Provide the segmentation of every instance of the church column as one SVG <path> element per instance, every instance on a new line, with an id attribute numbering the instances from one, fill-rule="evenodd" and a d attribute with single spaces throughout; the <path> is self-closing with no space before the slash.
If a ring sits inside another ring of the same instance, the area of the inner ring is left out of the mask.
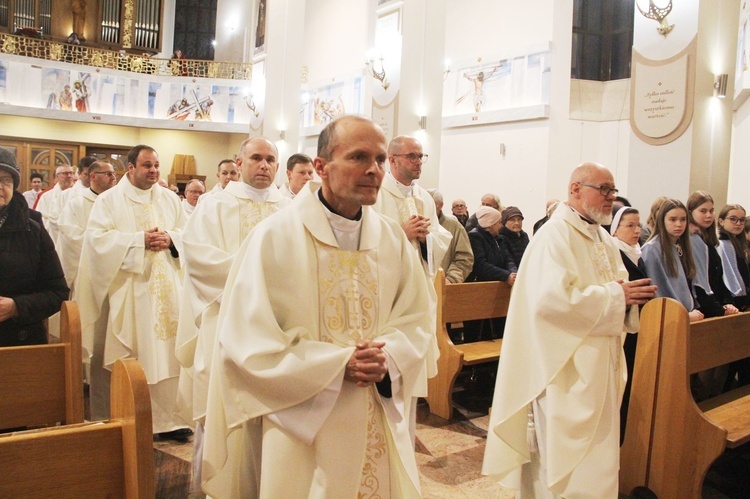
<path id="1" fill-rule="evenodd" d="M 662 195 L 686 200 L 690 192 L 702 188 L 712 194 L 718 208 L 726 202 L 731 136 L 733 82 L 740 0 L 691 0 L 674 4 L 670 13 L 653 8 L 666 7 L 668 2 L 636 0 L 634 31 L 633 62 L 631 73 L 631 130 L 627 192 L 632 203 L 646 210 L 655 198 Z M 727 97 L 722 99 L 715 96 L 714 83 L 720 74 L 728 74 Z"/>
<path id="2" fill-rule="evenodd" d="M 262 127 L 253 129 L 252 124 L 250 135 L 263 135 L 278 146 L 281 163 L 277 175 L 280 184 L 285 177 L 285 162 L 289 155 L 296 153 L 299 135 L 301 80 L 304 40 L 305 8 L 306 0 L 273 0 L 267 2 L 264 37 L 263 42 L 264 50 L 254 49 L 259 53 L 254 57 L 253 78 L 253 89 L 258 88 L 255 80 L 264 82 L 264 115 Z"/>
<path id="3" fill-rule="evenodd" d="M 370 56 L 372 62 L 368 70 L 377 73 L 379 69 L 385 69 L 385 83 L 372 76 L 373 111 L 372 116 L 384 129 L 389 139 L 399 135 L 412 135 L 422 142 L 425 153 L 431 156 L 422 173 L 420 184 L 427 187 L 437 186 L 440 162 L 440 143 L 442 131 L 442 95 L 443 85 L 446 0 L 411 0 L 407 2 L 391 2 L 376 10 L 374 51 Z M 425 118 L 420 124 L 420 116 Z M 382 65 L 379 57 L 383 57 Z"/>

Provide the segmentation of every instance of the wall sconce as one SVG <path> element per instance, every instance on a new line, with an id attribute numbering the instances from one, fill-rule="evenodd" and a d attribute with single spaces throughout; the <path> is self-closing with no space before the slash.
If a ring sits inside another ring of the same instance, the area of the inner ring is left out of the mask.
<path id="1" fill-rule="evenodd" d="M 382 87 L 386 92 L 390 86 L 390 82 L 388 82 L 384 66 L 384 57 L 381 55 L 379 59 L 380 63 L 380 71 L 375 68 L 376 63 L 374 58 L 370 58 L 366 61 L 366 65 L 369 73 L 372 77 L 381 82 Z"/>
<path id="2" fill-rule="evenodd" d="M 722 99 L 726 97 L 727 92 L 728 74 L 721 74 L 716 76 L 716 79 L 714 85 L 714 96 Z"/>
<path id="3" fill-rule="evenodd" d="M 427 117 L 425 116 L 420 116 L 419 119 L 418 123 L 420 131 L 421 130 L 426 130 L 426 121 Z"/>

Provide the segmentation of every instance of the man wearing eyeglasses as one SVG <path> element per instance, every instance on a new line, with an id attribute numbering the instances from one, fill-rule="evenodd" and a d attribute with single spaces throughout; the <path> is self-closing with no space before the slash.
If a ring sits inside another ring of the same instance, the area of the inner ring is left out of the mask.
<path id="1" fill-rule="evenodd" d="M 185 196 L 181 203 L 186 216 L 189 218 L 193 212 L 200 198 L 205 192 L 205 187 L 202 181 L 198 179 L 192 179 L 186 184 L 185 191 Z"/>
<path id="2" fill-rule="evenodd" d="M 237 163 L 241 171 L 241 181 L 230 181 L 223 190 L 200 201 L 187 222 L 183 235 L 183 253 L 186 269 L 178 329 L 176 355 L 182 368 L 180 374 L 180 389 L 177 411 L 183 419 L 196 427 L 194 440 L 195 454 L 193 472 L 195 492 L 200 494 L 201 473 L 202 431 L 205 418 L 209 374 L 220 306 L 228 274 L 236 254 L 247 235 L 259 222 L 291 203 L 273 183 L 279 164 L 278 150 L 274 143 L 263 137 L 246 139 L 240 147 Z"/>
<path id="3" fill-rule="evenodd" d="M 619 408 L 626 375 L 625 361 L 621 344 L 624 331 L 638 331 L 638 307 L 654 296 L 656 289 L 647 278 L 630 282 L 617 247 L 601 225 L 611 223 L 611 209 L 617 193 L 611 172 L 599 164 L 585 163 L 572 171 L 567 202 L 559 206 L 528 246 L 521 264 L 509 308 L 497 378 L 482 473 L 493 476 L 508 487 L 521 490 L 521 497 L 583 497 L 614 498 L 618 496 L 619 446 Z"/>
<path id="4" fill-rule="evenodd" d="M 55 185 L 51 188 L 39 194 L 34 209 L 42 213 L 44 225 L 55 244 L 58 237 L 58 220 L 62 207 L 62 197 L 64 191 L 69 189 L 74 185 L 73 168 L 69 165 L 57 166 L 55 173 Z"/>
<path id="5" fill-rule="evenodd" d="M 89 188 L 68 201 L 63 208 L 59 220 L 58 252 L 67 283 L 71 290 L 71 299 L 76 299 L 75 281 L 78 274 L 82 244 L 86 228 L 94 203 L 99 195 L 113 187 L 116 181 L 113 165 L 99 159 L 88 166 Z M 90 407 L 93 420 L 109 419 L 109 385 L 110 372 L 103 367 L 104 334 L 95 338 L 94 350 L 92 358 L 89 379 L 90 387 Z M 106 324 L 100 323 L 97 330 L 106 331 Z M 101 320 L 106 321 L 106 315 Z"/>
<path id="6" fill-rule="evenodd" d="M 63 193 L 60 199 L 60 210 L 73 198 L 81 195 L 90 188 L 89 166 L 98 159 L 93 156 L 85 156 L 79 160 L 77 170 L 77 179 L 71 188 L 63 192 Z"/>
<path id="7" fill-rule="evenodd" d="M 457 199 L 452 202 L 451 208 L 453 216 L 460 222 L 464 228 L 469 218 L 468 209 L 466 203 L 463 199 Z"/>
<path id="8" fill-rule="evenodd" d="M 450 245 L 453 235 L 440 225 L 436 211 L 435 204 L 429 192 L 416 183 L 428 158 L 423 152 L 422 144 L 416 139 L 408 136 L 398 136 L 390 141 L 388 148 L 388 160 L 391 170 L 385 175 L 374 209 L 398 223 L 402 228 L 420 259 L 428 285 L 431 313 L 436 313 L 437 299 L 434 290 L 433 279 Z M 434 334 L 427 355 L 423 373 L 425 393 L 415 392 L 416 397 L 426 397 L 426 380 L 437 375 L 437 360 L 439 352 Z M 416 412 L 411 413 L 412 430 L 415 430 Z M 411 407 L 416 411 L 416 402 Z"/>
<path id="9" fill-rule="evenodd" d="M 158 153 L 149 145 L 137 145 L 128 152 L 128 172 L 115 186 L 98 196 L 92 208 L 84 236 L 77 279 L 75 283 L 77 301 L 81 311 L 82 337 L 87 359 L 91 358 L 98 341 L 105 341 L 103 367 L 110 367 L 118 358 L 136 358 L 144 368 L 151 398 L 153 431 L 164 438 L 185 439 L 190 432 L 174 413 L 178 385 L 179 367 L 174 354 L 177 320 L 181 301 L 182 233 L 186 218 L 175 193 L 158 185 L 160 164 Z M 94 177 L 112 177 L 100 173 Z"/>

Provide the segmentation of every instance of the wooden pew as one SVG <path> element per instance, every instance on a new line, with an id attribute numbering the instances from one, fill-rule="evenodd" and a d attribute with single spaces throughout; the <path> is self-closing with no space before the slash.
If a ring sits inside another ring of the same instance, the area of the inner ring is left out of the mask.
<path id="1" fill-rule="evenodd" d="M 727 447 L 732 448 L 750 441 L 750 390 L 745 387 L 696 405 L 690 390 L 690 375 L 708 369 L 750 356 L 750 313 L 708 319 L 690 324 L 687 312 L 682 305 L 671 299 L 654 299 L 643 308 L 625 439 L 621 452 L 620 475 L 620 492 L 628 493 L 637 486 L 646 486 L 658 495 L 659 499 L 701 497 L 703 480 L 710 465 Z"/>
<path id="2" fill-rule="evenodd" d="M 131 498 L 153 498 L 155 494 L 155 475 L 150 398 L 145 373 L 135 359 L 117 360 L 112 373 L 111 396 L 111 420 L 26 431 L 0 436 L 0 497 L 47 498 L 80 498 L 84 497 Z"/>
<path id="3" fill-rule="evenodd" d="M 60 423 L 70 424 L 83 422 L 84 414 L 82 368 L 81 326 L 77 304 L 71 300 L 62 303 L 61 314 L 61 343 L 42 345 L 0 348 L 0 405 L 0 429 L 23 427 L 36 427 Z"/>
<path id="4" fill-rule="evenodd" d="M 455 284 L 446 284 L 443 269 L 436 274 L 435 287 L 437 295 L 437 320 L 436 333 L 440 356 L 438 360 L 438 374 L 428 381 L 428 400 L 430 412 L 446 419 L 451 419 L 453 413 L 452 394 L 456 379 L 463 367 L 477 365 L 498 360 L 502 343 L 502 339 L 480 341 L 456 345 L 451 341 L 446 325 L 472 320 L 505 317 L 507 313 L 511 289 L 506 283 L 497 281 Z"/>

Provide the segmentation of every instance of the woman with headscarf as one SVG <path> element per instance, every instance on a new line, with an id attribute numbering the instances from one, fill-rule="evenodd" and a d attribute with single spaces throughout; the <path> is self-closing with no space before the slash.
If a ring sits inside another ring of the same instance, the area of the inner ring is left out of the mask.
<path id="1" fill-rule="evenodd" d="M 22 194 L 17 191 L 20 181 L 20 170 L 13 154 L 6 149 L 0 147 L 0 347 L 30 345 L 47 343 L 47 335 L 44 320 L 60 310 L 62 301 L 68 298 L 69 289 L 66 284 L 60 262 L 51 239 L 41 223 L 31 218 L 28 206 Z"/>
<path id="2" fill-rule="evenodd" d="M 641 248 L 639 242 L 641 230 L 639 213 L 637 209 L 631 207 L 623 206 L 615 213 L 610 230 L 616 244 L 620 250 L 622 260 L 628 272 L 628 279 L 632 281 L 648 277 L 646 273 L 645 265 L 641 257 Z M 623 345 L 628 373 L 628 377 L 624 392 L 620 410 L 620 440 L 621 446 L 624 439 L 635 358 L 637 342 L 637 332 L 629 332 L 625 337 Z"/>
<path id="3" fill-rule="evenodd" d="M 486 281 L 503 281 L 512 286 L 516 279 L 517 266 L 508 252 L 499 242 L 497 238 L 502 226 L 502 217 L 500 212 L 492 207 L 482 206 L 476 211 L 478 226 L 469 232 L 469 237 L 474 255 L 474 263 L 472 271 L 465 282 Z M 503 334 L 505 318 L 479 321 L 466 321 L 464 337 L 466 341 L 485 339 L 502 338 Z"/>

